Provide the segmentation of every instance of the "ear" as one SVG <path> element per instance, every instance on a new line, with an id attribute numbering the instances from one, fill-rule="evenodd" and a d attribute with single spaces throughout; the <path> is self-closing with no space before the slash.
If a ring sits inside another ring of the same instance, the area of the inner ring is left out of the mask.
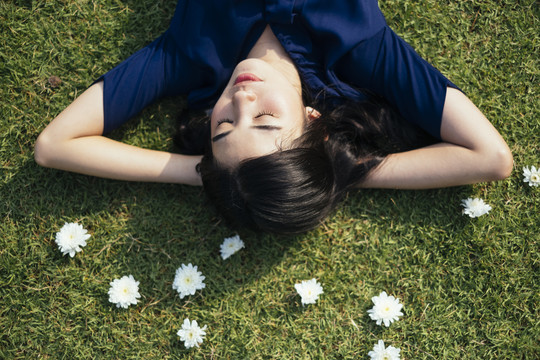
<path id="1" fill-rule="evenodd" d="M 321 113 L 315 109 L 309 106 L 306 106 L 305 111 L 306 109 L 306 116 L 308 120 L 308 121 L 312 121 L 320 117 L 321 115 Z"/>

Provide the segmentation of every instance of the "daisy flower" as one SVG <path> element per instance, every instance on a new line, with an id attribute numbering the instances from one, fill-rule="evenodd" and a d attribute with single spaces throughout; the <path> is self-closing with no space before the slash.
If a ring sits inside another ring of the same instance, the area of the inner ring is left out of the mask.
<path id="1" fill-rule="evenodd" d="M 385 348 L 383 340 L 379 340 L 377 344 L 374 345 L 373 350 L 368 353 L 372 360 L 400 360 L 400 349 L 392 346 Z"/>
<path id="2" fill-rule="evenodd" d="M 82 225 L 75 223 L 65 223 L 64 225 L 56 235 L 55 241 L 63 255 L 69 254 L 72 258 L 78 252 L 82 251 L 81 247 L 87 246 L 86 240 L 90 238 L 91 234 L 87 234 L 87 230 L 82 227 Z"/>
<path id="3" fill-rule="evenodd" d="M 524 178 L 523 180 L 524 182 L 528 182 L 529 186 L 533 186 L 536 187 L 540 185 L 540 168 L 538 169 L 534 166 L 533 166 L 529 169 L 528 165 L 527 167 L 523 167 L 523 174 Z"/>
<path id="4" fill-rule="evenodd" d="M 193 266 L 190 262 L 188 265 L 183 264 L 176 271 L 175 277 L 172 285 L 173 289 L 177 290 L 181 299 L 188 295 L 194 295 L 197 290 L 202 289 L 206 286 L 203 282 L 206 276 L 202 276 L 202 273 L 198 271 L 197 266 Z"/>
<path id="5" fill-rule="evenodd" d="M 187 318 L 185 318 L 182 327 L 177 333 L 181 341 L 184 341 L 185 348 L 190 348 L 195 346 L 198 347 L 202 343 L 206 333 L 205 331 L 207 327 L 206 325 L 201 328 L 198 325 L 196 320 L 191 321 Z"/>
<path id="6" fill-rule="evenodd" d="M 236 236 L 227 238 L 225 238 L 223 243 L 221 244 L 220 249 L 222 259 L 224 260 L 226 259 L 241 249 L 244 248 L 244 243 L 237 234 Z"/>
<path id="7" fill-rule="evenodd" d="M 138 300 L 137 300 L 140 296 L 138 289 L 139 282 L 134 279 L 132 275 L 127 276 L 123 276 L 122 278 L 113 280 L 110 284 L 110 288 L 108 292 L 110 302 L 116 304 L 117 307 L 128 308 L 129 305 L 133 305 L 137 304 Z"/>
<path id="8" fill-rule="evenodd" d="M 299 284 L 295 284 L 294 286 L 296 290 L 301 297 L 301 301 L 302 305 L 310 304 L 314 304 L 318 300 L 318 296 L 323 293 L 323 289 L 320 283 L 314 278 L 310 280 L 304 280 Z"/>
<path id="9" fill-rule="evenodd" d="M 394 321 L 399 320 L 399 316 L 404 315 L 401 311 L 403 304 L 399 304 L 399 299 L 397 299 L 393 296 L 388 296 L 386 292 L 384 291 L 378 296 L 371 297 L 374 304 L 373 308 L 367 311 L 371 319 L 376 321 L 378 326 L 379 325 L 384 322 L 384 324 L 387 328 Z"/>
<path id="10" fill-rule="evenodd" d="M 462 206 L 465 206 L 461 213 L 468 215 L 472 218 L 478 217 L 488 213 L 492 209 L 490 205 L 485 203 L 482 199 L 477 198 L 471 199 L 473 198 L 469 198 L 462 200 Z"/>

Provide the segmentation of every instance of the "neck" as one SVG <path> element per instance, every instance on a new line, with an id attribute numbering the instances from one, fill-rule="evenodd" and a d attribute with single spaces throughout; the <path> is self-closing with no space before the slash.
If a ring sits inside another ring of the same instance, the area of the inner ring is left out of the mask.
<path id="1" fill-rule="evenodd" d="M 267 25 L 263 33 L 249 53 L 247 58 L 256 58 L 265 61 L 276 69 L 284 74 L 299 91 L 301 95 L 301 81 L 297 70 L 292 60 L 287 53 L 268 25 Z"/>

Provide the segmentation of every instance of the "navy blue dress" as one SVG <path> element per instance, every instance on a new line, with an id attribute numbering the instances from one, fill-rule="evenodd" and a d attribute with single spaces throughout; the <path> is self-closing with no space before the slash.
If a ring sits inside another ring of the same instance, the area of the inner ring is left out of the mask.
<path id="1" fill-rule="evenodd" d="M 108 133 L 125 122 L 152 102 L 165 96 L 185 94 L 190 107 L 196 109 L 212 108 L 219 97 L 237 64 L 245 58 L 268 24 L 295 64 L 303 82 L 314 94 L 323 93 L 328 101 L 347 99 L 361 100 L 366 97 L 360 88 L 383 97 L 407 120 L 418 125 L 440 140 L 440 124 L 447 86 L 456 87 L 449 80 L 423 59 L 404 41 L 389 28 L 375 0 L 179 0 L 168 31 L 100 78 L 104 83 L 104 133 Z"/>

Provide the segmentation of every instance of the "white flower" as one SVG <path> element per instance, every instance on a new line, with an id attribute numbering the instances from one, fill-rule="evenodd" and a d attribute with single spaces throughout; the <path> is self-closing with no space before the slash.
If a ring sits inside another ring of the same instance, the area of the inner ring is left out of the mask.
<path id="1" fill-rule="evenodd" d="M 404 314 L 400 311 L 404 305 L 399 303 L 399 299 L 397 299 L 393 296 L 388 296 L 386 292 L 384 291 L 378 296 L 372 297 L 372 302 L 374 303 L 374 307 L 367 311 L 371 319 L 377 321 L 377 325 L 381 325 L 382 321 L 387 328 L 394 321 L 399 320 L 399 316 L 401 316 Z"/>
<path id="2" fill-rule="evenodd" d="M 196 320 L 193 320 L 190 324 L 190 320 L 187 318 L 185 318 L 182 327 L 177 333 L 181 341 L 184 341 L 184 345 L 188 348 L 194 347 L 194 346 L 198 347 L 202 343 L 206 333 L 205 331 L 207 326 L 206 325 L 202 328 L 199 327 Z"/>
<path id="3" fill-rule="evenodd" d="M 320 283 L 314 278 L 310 280 L 304 280 L 299 284 L 295 284 L 294 286 L 296 290 L 301 297 L 301 301 L 302 305 L 310 304 L 314 304 L 318 300 L 318 296 L 323 293 L 323 289 Z"/>
<path id="4" fill-rule="evenodd" d="M 535 187 L 540 185 L 540 168 L 538 169 L 537 170 L 535 166 L 533 166 L 529 169 L 528 165 L 527 167 L 523 167 L 523 174 L 524 178 L 523 180 L 524 182 L 528 182 L 529 186 L 535 186 Z"/>
<path id="5" fill-rule="evenodd" d="M 244 248 L 244 243 L 237 234 L 236 236 L 227 238 L 225 238 L 223 243 L 221 244 L 220 249 L 222 259 L 224 260 L 226 259 L 241 249 Z"/>
<path id="6" fill-rule="evenodd" d="M 472 199 L 471 197 L 466 199 L 462 200 L 462 206 L 465 206 L 461 213 L 469 215 L 472 218 L 478 217 L 482 215 L 486 214 L 492 209 L 490 205 L 486 204 L 482 199 L 476 198 Z"/>
<path id="7" fill-rule="evenodd" d="M 87 246 L 86 240 L 90 238 L 91 234 L 87 234 L 87 230 L 80 225 L 76 223 L 65 223 L 64 225 L 56 235 L 55 241 L 63 255 L 69 254 L 72 258 L 78 252 L 82 251 L 81 247 Z"/>
<path id="8" fill-rule="evenodd" d="M 201 272 L 197 271 L 197 266 L 193 266 L 190 262 L 188 265 L 182 264 L 181 268 L 178 268 L 176 271 L 175 277 L 172 285 L 173 289 L 177 290 L 181 299 L 188 295 L 194 295 L 196 290 L 203 289 L 206 285 L 202 282 L 205 278 Z"/>
<path id="9" fill-rule="evenodd" d="M 138 300 L 137 300 L 140 296 L 138 289 L 139 282 L 134 279 L 132 275 L 127 276 L 123 276 L 122 278 L 113 280 L 110 284 L 110 288 L 108 292 L 110 302 L 116 304 L 117 307 L 128 308 L 129 305 L 133 305 L 137 304 Z"/>
<path id="10" fill-rule="evenodd" d="M 392 346 L 385 348 L 383 340 L 379 340 L 377 344 L 374 345 L 373 350 L 368 353 L 372 360 L 400 360 L 400 349 Z"/>

